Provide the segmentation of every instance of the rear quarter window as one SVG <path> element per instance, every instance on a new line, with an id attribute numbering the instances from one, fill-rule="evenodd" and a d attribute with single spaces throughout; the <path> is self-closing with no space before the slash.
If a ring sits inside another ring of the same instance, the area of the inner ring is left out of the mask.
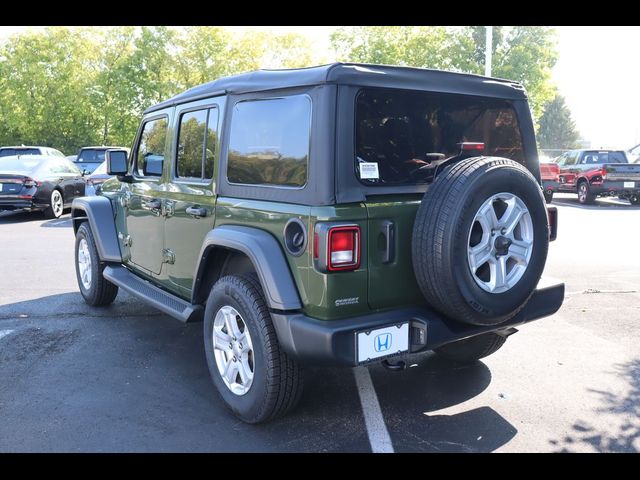
<path id="1" fill-rule="evenodd" d="M 228 159 L 227 178 L 230 183 L 254 185 L 270 185 L 290 187 L 302 187 L 306 185 L 310 144 L 311 112 L 311 99 L 305 94 L 286 97 L 240 101 L 235 105 L 231 122 Z"/>

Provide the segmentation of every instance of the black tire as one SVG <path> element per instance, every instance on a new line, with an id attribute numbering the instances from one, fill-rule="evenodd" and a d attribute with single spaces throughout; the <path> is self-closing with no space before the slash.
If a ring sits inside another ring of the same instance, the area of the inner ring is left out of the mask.
<path id="1" fill-rule="evenodd" d="M 552 203 L 554 192 L 550 190 L 545 190 L 543 194 L 544 196 L 545 202 L 548 204 Z"/>
<path id="2" fill-rule="evenodd" d="M 595 200 L 595 196 L 592 192 L 587 181 L 581 181 L 578 183 L 577 190 L 579 203 L 586 205 L 593 204 Z"/>
<path id="3" fill-rule="evenodd" d="M 45 218 L 49 219 L 53 219 L 60 218 L 64 210 L 64 198 L 61 191 L 57 189 L 53 189 L 50 195 L 49 206 L 44 210 L 44 214 Z M 54 195 L 59 195 L 62 202 L 63 208 L 58 211 L 55 210 L 53 205 L 54 201 Z"/>
<path id="4" fill-rule="evenodd" d="M 417 212 L 412 239 L 412 255 L 416 279 L 425 298 L 432 306 L 450 318 L 467 324 L 484 325 L 494 325 L 504 322 L 518 313 L 530 298 L 543 271 L 547 256 L 549 237 L 547 214 L 541 190 L 534 177 L 521 165 L 511 160 L 492 157 L 481 157 L 462 160 L 450 167 L 437 178 L 427 191 Z M 493 195 L 504 191 L 517 196 L 526 206 L 532 221 L 533 238 L 531 256 L 526 269 L 517 283 L 503 293 L 492 293 L 481 288 L 474 279 L 467 257 L 470 233 L 475 216 L 481 205 Z"/>
<path id="5" fill-rule="evenodd" d="M 640 205 L 640 196 L 638 196 L 634 195 L 629 198 L 631 205 Z"/>
<path id="6" fill-rule="evenodd" d="M 78 229 L 76 236 L 75 247 L 75 267 L 77 280 L 80 291 L 86 303 L 92 306 L 105 306 L 112 303 L 116 297 L 118 292 L 118 287 L 104 278 L 102 273 L 105 266 L 100 261 L 92 232 L 90 227 L 87 222 L 83 222 Z M 90 258 L 91 270 L 90 278 L 91 279 L 89 288 L 86 288 L 81 277 L 79 261 L 79 247 L 82 239 L 86 241 Z"/>
<path id="7" fill-rule="evenodd" d="M 506 337 L 495 333 L 487 333 L 447 344 L 433 350 L 439 355 L 450 360 L 460 363 L 472 363 L 482 358 L 489 356 L 501 348 L 506 341 Z"/>
<path id="8" fill-rule="evenodd" d="M 295 407 L 299 400 L 302 392 L 302 373 L 297 363 L 286 354 L 280 347 L 267 305 L 265 301 L 260 283 L 255 275 L 230 275 L 219 279 L 213 287 L 207 300 L 204 317 L 204 342 L 208 367 L 214 384 L 223 401 L 239 419 L 252 424 L 268 421 L 284 415 Z M 253 380 L 247 392 L 242 395 L 238 395 L 232 392 L 223 380 L 216 363 L 212 338 L 215 316 L 223 306 L 231 306 L 239 313 L 245 326 L 249 331 L 253 347 Z"/>

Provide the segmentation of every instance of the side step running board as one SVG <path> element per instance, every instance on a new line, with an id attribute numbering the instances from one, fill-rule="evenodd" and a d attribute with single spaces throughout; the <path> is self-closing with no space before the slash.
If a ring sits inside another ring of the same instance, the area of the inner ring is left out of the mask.
<path id="1" fill-rule="evenodd" d="M 103 274 L 104 278 L 150 305 L 179 320 L 185 322 L 201 320 L 203 309 L 201 305 L 194 305 L 153 285 L 149 282 L 137 276 L 121 265 L 109 265 L 104 268 Z"/>

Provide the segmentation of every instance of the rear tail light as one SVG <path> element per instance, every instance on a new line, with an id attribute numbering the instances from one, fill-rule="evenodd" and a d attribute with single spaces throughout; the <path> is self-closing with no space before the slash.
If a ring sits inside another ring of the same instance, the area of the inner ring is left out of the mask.
<path id="1" fill-rule="evenodd" d="M 360 227 L 356 225 L 336 225 L 317 223 L 314 235 L 314 252 L 313 254 L 316 266 L 321 271 L 333 272 L 340 271 L 349 271 L 356 270 L 360 267 L 361 244 L 361 234 Z"/>
<path id="2" fill-rule="evenodd" d="M 356 226 L 351 226 L 347 227 L 336 227 L 329 230 L 328 250 L 329 256 L 329 260 L 327 264 L 330 271 L 341 270 L 354 270 L 358 268 L 360 262 L 359 253 L 359 245 L 360 229 Z"/>
<path id="3" fill-rule="evenodd" d="M 42 184 L 42 182 L 37 181 L 31 178 L 27 177 L 24 182 L 24 186 L 28 188 L 41 186 Z"/>
<path id="4" fill-rule="evenodd" d="M 461 153 L 464 152 L 483 152 L 485 148 L 485 143 L 479 142 L 464 142 L 457 144 L 460 148 Z"/>

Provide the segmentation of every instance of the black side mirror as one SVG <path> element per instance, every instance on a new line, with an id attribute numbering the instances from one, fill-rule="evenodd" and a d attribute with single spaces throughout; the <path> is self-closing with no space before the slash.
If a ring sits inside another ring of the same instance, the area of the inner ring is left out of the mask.
<path id="1" fill-rule="evenodd" d="M 82 174 L 82 177 L 89 175 L 91 173 L 86 169 L 82 169 L 81 176 Z"/>
<path id="2" fill-rule="evenodd" d="M 120 181 L 131 182 L 132 177 L 128 175 L 128 154 L 126 150 L 117 149 L 105 150 L 105 160 L 107 164 L 107 175 L 116 175 Z"/>

